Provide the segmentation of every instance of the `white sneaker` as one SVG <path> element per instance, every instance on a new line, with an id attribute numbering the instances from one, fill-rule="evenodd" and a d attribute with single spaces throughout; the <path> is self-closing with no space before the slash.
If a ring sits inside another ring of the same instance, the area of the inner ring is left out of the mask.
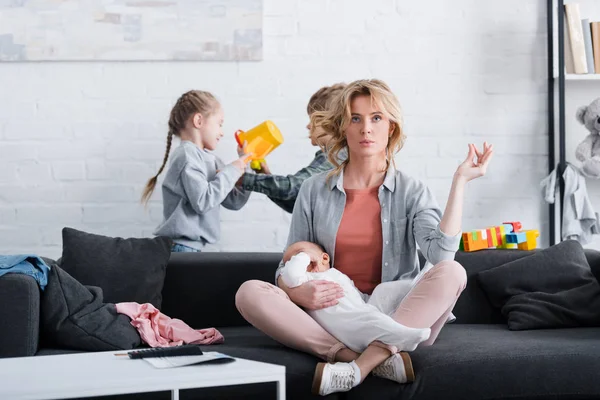
<path id="1" fill-rule="evenodd" d="M 326 363 L 318 363 L 314 374 L 312 389 L 312 393 L 324 396 L 336 392 L 345 392 L 350 390 L 354 387 L 355 377 L 355 372 L 353 367 L 348 363 L 339 362 L 334 364 Z"/>
<path id="2" fill-rule="evenodd" d="M 392 355 L 382 363 L 374 369 L 372 371 L 372 375 L 392 380 L 401 383 L 412 383 L 415 379 L 415 375 L 410 356 L 405 352 L 401 352 Z"/>

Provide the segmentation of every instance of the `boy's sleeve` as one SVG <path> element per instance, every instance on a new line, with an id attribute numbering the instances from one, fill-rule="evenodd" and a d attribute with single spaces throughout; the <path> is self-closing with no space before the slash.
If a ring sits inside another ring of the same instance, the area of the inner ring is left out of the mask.
<path id="1" fill-rule="evenodd" d="M 245 189 L 261 193 L 266 195 L 273 200 L 288 201 L 295 201 L 302 185 L 304 181 L 314 175 L 334 168 L 327 159 L 326 155 L 322 154 L 315 157 L 311 163 L 294 174 L 286 175 L 245 174 L 242 179 L 242 184 Z"/>
<path id="2" fill-rule="evenodd" d="M 303 182 L 313 174 L 307 167 L 294 174 L 285 176 L 279 175 L 255 174 L 244 174 L 242 181 L 242 187 L 246 190 L 258 192 L 267 195 L 270 199 L 285 200 L 295 200 Z"/>
<path id="3" fill-rule="evenodd" d="M 291 214 L 293 211 L 296 199 L 284 200 L 280 200 L 275 198 L 269 197 L 270 200 L 275 204 L 285 211 Z"/>
<path id="4" fill-rule="evenodd" d="M 181 173 L 181 180 L 186 195 L 194 211 L 200 214 L 205 213 L 214 208 L 220 206 L 225 199 L 234 187 L 241 174 L 239 170 L 232 165 L 223 166 L 212 181 L 207 181 L 207 172 L 203 167 L 194 165 L 187 163 Z"/>

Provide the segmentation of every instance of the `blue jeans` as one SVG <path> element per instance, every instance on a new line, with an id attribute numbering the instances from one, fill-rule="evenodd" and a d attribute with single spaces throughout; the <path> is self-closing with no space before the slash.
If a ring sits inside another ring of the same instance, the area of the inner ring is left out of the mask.
<path id="1" fill-rule="evenodd" d="M 172 247 L 172 252 L 200 252 L 200 250 L 187 246 L 181 244 L 175 243 L 174 243 Z"/>

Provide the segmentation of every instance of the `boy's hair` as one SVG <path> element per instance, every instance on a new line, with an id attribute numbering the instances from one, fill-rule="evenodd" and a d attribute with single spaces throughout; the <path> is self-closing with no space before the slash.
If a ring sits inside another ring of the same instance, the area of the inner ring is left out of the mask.
<path id="1" fill-rule="evenodd" d="M 181 95 L 171 110 L 168 126 L 167 144 L 163 162 L 156 175 L 149 180 L 144 189 L 141 200 L 146 205 L 155 188 L 158 177 L 164 169 L 167 162 L 171 147 L 173 136 L 179 136 L 181 131 L 185 128 L 187 122 L 192 115 L 199 113 L 205 118 L 207 118 L 218 109 L 220 105 L 217 99 L 209 92 L 197 90 L 192 90 Z"/>
<path id="2" fill-rule="evenodd" d="M 324 111 L 328 109 L 330 104 L 343 90 L 347 85 L 344 83 L 337 83 L 330 86 L 326 86 L 321 88 L 311 96 L 307 106 L 307 112 L 309 116 L 318 111 Z"/>
<path id="3" fill-rule="evenodd" d="M 391 165 L 395 165 L 394 156 L 403 146 L 406 137 L 402 129 L 403 121 L 402 111 L 398 100 L 386 83 L 377 79 L 358 80 L 348 84 L 339 96 L 339 101 L 333 102 L 327 110 L 314 112 L 311 116 L 311 125 L 320 130 L 326 135 L 330 137 L 328 155 L 329 161 L 335 166 L 329 176 L 337 174 L 347 165 L 350 155 L 340 164 L 339 153 L 348 146 L 345 134 L 345 130 L 351 119 L 351 103 L 357 96 L 369 96 L 374 104 L 377 104 L 390 120 L 391 130 L 386 151 L 386 169 Z"/>

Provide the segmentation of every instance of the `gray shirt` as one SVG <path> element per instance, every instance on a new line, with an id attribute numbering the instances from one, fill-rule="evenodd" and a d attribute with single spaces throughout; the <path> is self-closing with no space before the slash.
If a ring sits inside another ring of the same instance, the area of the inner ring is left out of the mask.
<path id="1" fill-rule="evenodd" d="M 233 210 L 239 209 L 245 205 L 251 193 L 238 188 L 235 184 L 242 174 L 234 165 L 225 165 L 220 159 L 210 152 L 199 148 L 193 143 L 189 141 L 182 141 L 180 146 L 173 152 L 168 170 L 162 185 L 163 203 L 163 221 L 153 234 L 172 238 L 174 242 L 201 250 L 208 243 L 216 243 L 220 238 L 220 206 Z"/>
<path id="2" fill-rule="evenodd" d="M 379 200 L 381 208 L 381 220 L 383 240 L 381 281 L 413 280 L 419 272 L 417 245 L 429 263 L 434 265 L 443 260 L 453 260 L 459 245 L 461 233 L 451 237 L 439 229 L 442 214 L 432 192 L 420 181 L 390 167 L 379 190 Z M 345 207 L 346 195 L 343 186 L 343 172 L 327 180 L 328 171 L 306 179 L 301 188 L 293 212 L 287 246 L 299 241 L 309 241 L 321 245 L 331 258 L 333 267 L 335 267 L 335 250 L 336 236 Z M 276 272 L 276 280 L 282 270 L 282 262 Z"/>

